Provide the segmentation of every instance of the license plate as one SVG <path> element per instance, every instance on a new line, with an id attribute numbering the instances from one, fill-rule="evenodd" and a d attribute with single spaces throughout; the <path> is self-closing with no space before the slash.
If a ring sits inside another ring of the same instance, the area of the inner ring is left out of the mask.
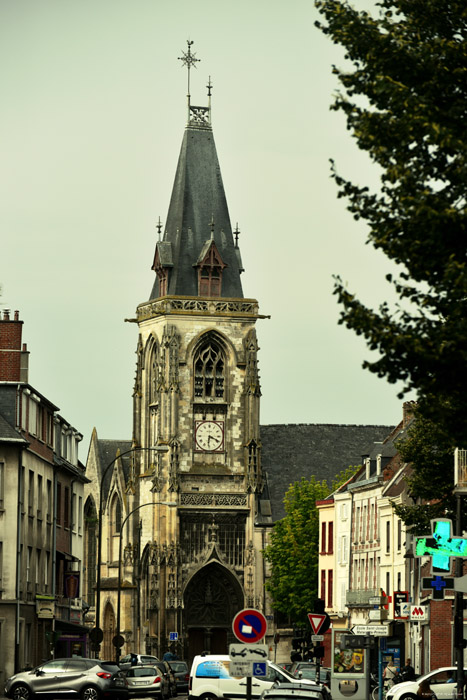
<path id="1" fill-rule="evenodd" d="M 144 680 L 142 681 L 135 681 L 134 684 L 137 685 L 149 685 L 149 681 L 144 681 Z"/>
<path id="2" fill-rule="evenodd" d="M 115 685 L 119 686 L 123 686 L 124 684 L 123 680 L 121 679 L 115 679 Z"/>

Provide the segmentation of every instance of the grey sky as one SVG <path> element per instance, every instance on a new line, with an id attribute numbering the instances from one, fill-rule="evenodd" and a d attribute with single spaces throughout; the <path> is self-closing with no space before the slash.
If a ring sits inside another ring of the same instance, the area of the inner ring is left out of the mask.
<path id="1" fill-rule="evenodd" d="M 362 183 L 375 182 L 376 173 L 354 145 L 341 116 L 328 109 L 337 86 L 330 65 L 342 61 L 342 51 L 313 27 L 317 14 L 312 1 L 226 0 L 0 0 L 0 147 L 1 307 L 19 310 L 30 357 L 30 382 L 60 407 L 62 414 L 85 435 L 80 457 L 84 461 L 92 426 L 105 438 L 130 438 L 137 326 L 124 322 L 149 295 L 153 280 L 152 264 L 158 216 L 165 220 L 186 118 L 186 71 L 178 59 L 190 38 L 199 63 L 191 75 L 192 104 L 207 104 L 206 85 L 210 75 L 213 83 L 213 127 L 232 223 L 240 225 L 244 295 L 259 299 L 261 312 L 273 318 L 258 322 L 262 387 L 261 423 L 397 423 L 402 409 L 394 387 L 360 369 L 367 352 L 363 342 L 337 324 L 338 312 L 331 275 L 338 272 L 367 303 L 381 302 L 389 289 L 383 278 L 389 267 L 384 257 L 365 244 L 366 227 L 353 221 L 331 180 L 328 159 L 335 157 L 339 170 Z"/>

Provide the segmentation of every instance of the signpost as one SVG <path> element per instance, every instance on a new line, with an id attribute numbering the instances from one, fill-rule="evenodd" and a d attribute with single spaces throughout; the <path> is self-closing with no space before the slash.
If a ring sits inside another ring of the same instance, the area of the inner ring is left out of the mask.
<path id="1" fill-rule="evenodd" d="M 267 621 L 263 613 L 255 609 L 243 609 L 234 616 L 232 627 L 235 636 L 243 645 L 232 644 L 229 649 L 231 661 L 230 671 L 232 675 L 245 676 L 247 681 L 246 686 L 246 700 L 251 700 L 252 694 L 252 676 L 266 676 L 268 647 L 257 643 L 261 641 L 265 635 L 267 628 Z M 241 666 L 242 671 L 236 674 L 236 670 L 240 671 Z"/>

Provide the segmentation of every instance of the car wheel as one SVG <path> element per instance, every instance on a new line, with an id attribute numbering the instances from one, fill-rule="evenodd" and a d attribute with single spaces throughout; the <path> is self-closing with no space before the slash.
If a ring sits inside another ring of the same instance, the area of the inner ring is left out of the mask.
<path id="1" fill-rule="evenodd" d="M 33 694 L 31 690 L 27 686 L 23 684 L 17 684 L 13 689 L 11 696 L 14 700 L 30 700 L 33 698 Z"/>
<path id="2" fill-rule="evenodd" d="M 81 694 L 81 700 L 99 700 L 101 695 L 99 689 L 94 686 L 87 686 L 82 689 Z"/>
<path id="3" fill-rule="evenodd" d="M 417 699 L 417 695 L 412 693 L 407 693 L 402 695 L 401 695 L 399 700 L 415 700 Z"/>
<path id="4" fill-rule="evenodd" d="M 200 700 L 217 700 L 217 698 L 215 695 L 208 693 L 200 696 Z"/>

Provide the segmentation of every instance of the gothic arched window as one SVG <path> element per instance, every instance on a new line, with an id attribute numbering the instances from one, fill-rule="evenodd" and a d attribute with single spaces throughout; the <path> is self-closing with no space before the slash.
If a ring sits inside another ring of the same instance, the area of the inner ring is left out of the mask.
<path id="1" fill-rule="evenodd" d="M 203 344 L 197 352 L 194 359 L 194 394 L 195 398 L 204 399 L 219 399 L 221 400 L 225 398 L 225 361 L 224 354 L 220 345 L 211 339 Z"/>

